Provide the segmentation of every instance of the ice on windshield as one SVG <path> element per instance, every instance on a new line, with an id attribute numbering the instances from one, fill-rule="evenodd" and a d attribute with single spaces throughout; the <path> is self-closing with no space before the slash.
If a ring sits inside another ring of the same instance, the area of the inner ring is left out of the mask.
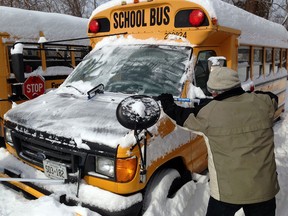
<path id="1" fill-rule="evenodd" d="M 86 93 L 87 91 L 101 83 L 105 85 L 105 91 L 114 92 L 119 92 L 129 94 L 136 94 L 157 95 L 165 92 L 170 93 L 176 96 L 180 94 L 182 84 L 181 79 L 185 72 L 191 55 L 192 55 L 192 48 L 185 46 L 159 45 L 134 45 L 109 46 L 105 46 L 97 50 L 95 50 L 84 59 L 67 79 L 64 84 L 64 86 L 72 86 Z"/>

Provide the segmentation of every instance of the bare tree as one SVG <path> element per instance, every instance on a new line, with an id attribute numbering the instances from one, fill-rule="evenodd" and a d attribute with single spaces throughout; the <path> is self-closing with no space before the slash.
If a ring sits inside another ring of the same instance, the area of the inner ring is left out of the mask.
<path id="1" fill-rule="evenodd" d="M 279 23 L 283 25 L 287 28 L 288 26 L 288 0 L 222 0 L 224 1 L 234 5 L 266 19 Z"/>
<path id="2" fill-rule="evenodd" d="M 259 16 L 264 18 L 268 20 L 269 16 L 270 9 L 273 3 L 273 0 L 222 0 L 224 1 L 232 4 L 236 6 L 252 13 Z"/>
<path id="3" fill-rule="evenodd" d="M 64 13 L 67 14 L 73 15 L 74 16 L 83 17 L 84 12 L 87 1 L 85 0 L 61 0 L 61 3 L 64 5 L 65 9 Z"/>
<path id="4" fill-rule="evenodd" d="M 270 0 L 247 0 L 244 5 L 244 9 L 254 14 L 264 18 L 267 19 L 269 18 L 269 14 L 270 10 L 271 7 L 273 2 Z"/>
<path id="5" fill-rule="evenodd" d="M 0 6 L 6 6 L 18 8 L 21 8 L 29 10 L 35 10 L 40 11 L 51 12 L 62 13 L 80 17 L 83 17 L 85 13 L 86 5 L 87 5 L 89 0 L 0 0 Z"/>

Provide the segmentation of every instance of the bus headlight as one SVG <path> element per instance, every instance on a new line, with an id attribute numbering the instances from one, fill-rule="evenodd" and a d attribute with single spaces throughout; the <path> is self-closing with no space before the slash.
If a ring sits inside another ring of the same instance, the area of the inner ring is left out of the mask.
<path id="1" fill-rule="evenodd" d="M 114 159 L 112 158 L 110 158 L 98 156 L 96 158 L 96 172 L 110 177 L 114 178 L 114 174 L 115 166 Z"/>
<path id="2" fill-rule="evenodd" d="M 5 128 L 5 134 L 4 132 L 5 140 L 9 145 L 13 146 L 13 144 L 11 132 L 12 130 L 9 128 Z"/>

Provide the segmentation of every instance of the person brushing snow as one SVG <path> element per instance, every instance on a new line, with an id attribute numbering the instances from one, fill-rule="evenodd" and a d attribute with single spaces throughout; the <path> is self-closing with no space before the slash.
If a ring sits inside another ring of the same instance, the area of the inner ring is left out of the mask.
<path id="1" fill-rule="evenodd" d="M 213 100 L 203 106 L 192 108 L 184 108 L 176 105 L 172 95 L 165 93 L 158 96 L 164 112 L 170 117 L 175 120 L 177 124 L 191 130 L 197 131 L 203 133 L 207 145 L 208 153 L 208 166 L 210 178 L 210 198 L 208 204 L 206 216 L 232 216 L 242 207 L 246 216 L 275 216 L 276 204 L 275 197 L 279 190 L 274 152 L 274 136 L 273 127 L 274 115 L 278 105 L 278 97 L 270 92 L 262 92 L 258 91 L 250 93 L 243 90 L 237 73 L 231 69 L 217 65 L 213 65 L 211 70 L 207 84 L 208 89 L 213 96 Z"/>

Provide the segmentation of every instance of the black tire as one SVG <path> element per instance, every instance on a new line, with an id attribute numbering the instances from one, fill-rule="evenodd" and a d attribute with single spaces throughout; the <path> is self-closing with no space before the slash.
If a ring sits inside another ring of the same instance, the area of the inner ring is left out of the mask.
<path id="1" fill-rule="evenodd" d="M 3 137 L 0 137 L 0 147 L 6 148 L 5 144 L 4 139 Z"/>
<path id="2" fill-rule="evenodd" d="M 161 199 L 168 199 L 174 196 L 178 189 L 180 189 L 182 185 L 183 186 L 182 182 L 181 177 L 179 173 L 176 169 L 168 168 L 166 169 L 162 169 L 157 172 L 150 180 L 146 188 L 145 193 L 143 197 L 142 216 L 149 207 L 156 199 L 156 197 Z"/>

